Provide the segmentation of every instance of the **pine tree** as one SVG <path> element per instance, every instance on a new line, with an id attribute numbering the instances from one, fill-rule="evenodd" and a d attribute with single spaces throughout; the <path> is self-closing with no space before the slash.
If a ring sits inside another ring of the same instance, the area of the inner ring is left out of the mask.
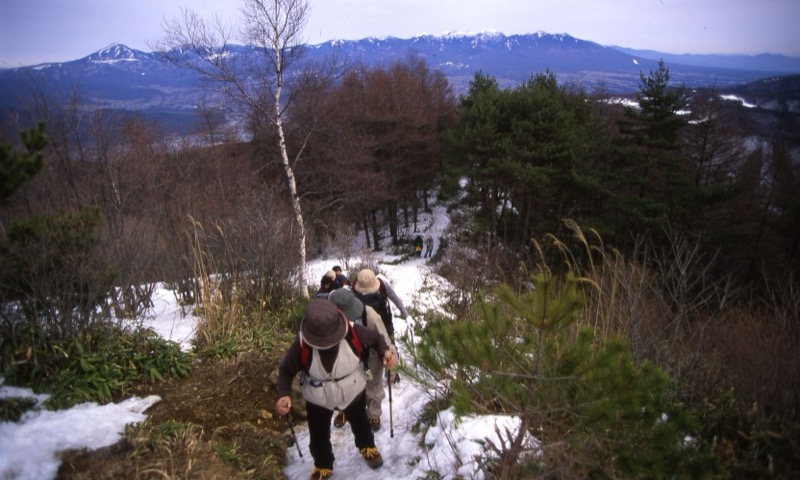
<path id="1" fill-rule="evenodd" d="M 497 211 L 492 206 L 498 203 L 500 185 L 495 166 L 501 149 L 503 114 L 500 104 L 502 93 L 494 77 L 478 72 L 470 83 L 467 95 L 462 98 L 458 113 L 459 123 L 447 132 L 446 137 L 452 149 L 446 167 L 450 176 L 457 179 L 466 178 L 468 182 L 469 201 L 479 206 L 476 220 L 481 226 L 477 234 L 487 232 L 493 236 L 497 222 Z"/>
<path id="2" fill-rule="evenodd" d="M 457 414 L 488 413 L 515 415 L 521 419 L 521 430 L 508 435 L 506 447 L 495 461 L 496 478 L 518 478 L 523 475 L 540 475 L 557 468 L 565 477 L 576 476 L 646 477 L 691 476 L 714 467 L 684 440 L 695 431 L 689 415 L 671 401 L 668 394 L 668 377 L 655 366 L 647 363 L 635 365 L 625 340 L 619 337 L 599 338 L 590 327 L 578 325 L 583 302 L 578 278 L 568 277 L 560 281 L 545 275 L 532 276 L 533 289 L 521 295 L 504 286 L 476 302 L 473 313 L 461 319 L 433 318 L 417 335 L 421 337 L 414 349 L 418 370 L 409 372 L 429 389 L 449 399 Z M 522 439 L 528 432 L 541 441 L 542 449 L 535 463 L 525 462 Z"/>
<path id="3" fill-rule="evenodd" d="M 461 174 L 469 179 L 474 201 L 480 208 L 482 224 L 492 238 L 500 238 L 508 243 L 528 245 L 537 232 L 558 230 L 564 216 L 577 214 L 583 210 L 590 210 L 596 174 L 590 160 L 603 140 L 598 128 L 599 122 L 591 113 L 591 108 L 582 92 L 573 92 L 559 85 L 553 72 L 536 74 L 527 82 L 514 88 L 500 90 L 494 78 L 477 73 L 467 96 L 462 99 L 459 111 L 459 123 L 450 132 L 449 139 L 454 155 L 449 167 L 453 176 Z"/>
<path id="4" fill-rule="evenodd" d="M 639 234 L 649 231 L 658 231 L 668 222 L 685 217 L 693 204 L 694 180 L 691 171 L 683 162 L 679 134 L 686 122 L 680 114 L 687 103 L 684 86 L 670 87 L 669 71 L 662 59 L 655 71 L 650 71 L 649 75 L 640 74 L 640 88 L 636 98 L 640 108 L 627 107 L 624 119 L 619 122 L 622 145 L 615 162 L 608 168 L 608 190 L 613 193 L 614 216 L 624 219 L 617 232 L 619 239 L 630 238 L 630 233 Z"/>
<path id="5" fill-rule="evenodd" d="M 15 151 L 11 145 L 5 144 L 0 145 L 0 206 L 5 206 L 13 193 L 42 169 L 44 165 L 43 152 L 48 143 L 43 124 L 41 122 L 34 128 L 20 132 L 23 147 L 23 151 Z"/>
<path id="6" fill-rule="evenodd" d="M 34 216 L 28 219 L 13 221 L 8 228 L 6 237 L 0 245 L 0 303 L 8 310 L 4 312 L 6 318 L 14 318 L 17 325 L 27 324 L 33 329 L 41 329 L 50 338 L 72 338 L 108 320 L 106 314 L 100 306 L 105 304 L 113 288 L 116 274 L 102 250 L 99 230 L 104 218 L 98 206 L 86 205 L 78 211 Z"/>

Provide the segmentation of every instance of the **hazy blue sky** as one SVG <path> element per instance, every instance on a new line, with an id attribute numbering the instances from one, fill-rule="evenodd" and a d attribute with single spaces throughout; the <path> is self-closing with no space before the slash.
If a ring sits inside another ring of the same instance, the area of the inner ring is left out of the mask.
<path id="1" fill-rule="evenodd" d="M 602 44 L 656 50 L 667 53 L 739 53 L 744 54 L 777 53 L 800 57 L 800 0 L 311 0 L 311 14 L 306 31 L 307 43 L 316 44 L 333 39 L 358 39 L 370 36 L 391 36 L 406 38 L 421 34 L 440 34 L 453 31 L 474 33 L 489 30 L 510 34 L 544 32 L 563 33 Z M 0 68 L 78 59 L 113 43 L 122 43 L 137 49 L 149 51 L 148 45 L 162 38 L 162 20 L 177 18 L 183 5 L 210 18 L 216 13 L 233 21 L 238 13 L 238 0 L 0 0 Z"/>

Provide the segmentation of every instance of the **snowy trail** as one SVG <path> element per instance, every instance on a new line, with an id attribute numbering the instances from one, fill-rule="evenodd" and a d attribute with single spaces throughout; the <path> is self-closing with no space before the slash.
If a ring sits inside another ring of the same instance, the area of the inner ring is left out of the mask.
<path id="1" fill-rule="evenodd" d="M 382 406 L 381 429 L 375 433 L 376 444 L 384 460 L 384 464 L 380 469 L 370 470 L 355 446 L 349 424 L 340 429 L 332 427 L 331 439 L 336 459 L 333 478 L 356 480 L 371 480 L 377 477 L 399 479 L 425 477 L 430 467 L 426 458 L 421 458 L 420 435 L 412 431 L 428 398 L 428 393 L 405 377 L 392 386 L 392 418 L 394 434 L 392 439 L 389 418 L 388 389 Z M 435 308 L 437 302 L 421 297 L 418 293 L 430 274 L 427 259 L 416 258 L 399 265 L 381 265 L 381 269 L 407 308 Z M 287 449 L 287 468 L 283 471 L 290 480 L 308 478 L 313 467 L 313 459 L 308 451 L 309 437 L 306 423 L 294 426 L 303 457 L 299 456 L 296 448 Z M 450 223 L 444 207 L 436 206 L 423 234 L 433 236 L 437 249 L 442 234 Z M 395 333 L 398 338 L 405 334 L 411 323 L 399 318 L 394 318 Z M 399 342 L 397 346 L 401 361 L 409 361 L 411 356 Z"/>
<path id="2" fill-rule="evenodd" d="M 425 438 L 413 432 L 413 428 L 430 394 L 406 377 L 393 386 L 393 414 L 394 438 L 390 438 L 388 397 L 384 400 L 381 431 L 376 432 L 376 443 L 384 459 L 383 468 L 370 470 L 355 447 L 349 426 L 333 430 L 332 439 L 336 461 L 333 479 L 362 480 L 378 478 L 414 480 L 427 477 L 428 471 L 435 471 L 445 480 L 451 480 L 456 476 L 473 479 L 483 478 L 476 465 L 475 456 L 480 453 L 480 442 L 487 438 L 495 439 L 495 424 L 502 423 L 503 428 L 514 429 L 515 418 L 486 416 L 466 418 L 458 425 L 449 412 L 440 412 L 438 422 L 425 433 Z M 116 404 L 101 405 L 86 403 L 56 412 L 37 410 L 29 411 L 16 423 L 0 422 L 0 478 L 12 478 L 16 480 L 47 480 L 55 478 L 60 462 L 58 452 L 67 449 L 87 448 L 94 449 L 110 445 L 123 437 L 126 423 L 138 423 L 147 418 L 146 411 L 159 397 L 132 397 Z M 427 259 L 415 258 L 400 265 L 382 264 L 381 268 L 406 306 L 421 311 L 438 308 L 435 286 L 445 280 L 430 273 Z M 160 289 L 154 298 L 155 308 L 147 317 L 140 320 L 163 337 L 178 342 L 185 348 L 189 348 L 198 318 L 185 314 L 177 305 L 174 294 L 166 289 Z M 304 456 L 300 458 L 295 447 L 287 448 L 287 466 L 283 473 L 290 479 L 307 479 L 314 465 L 308 450 L 308 432 L 305 423 L 295 425 L 299 443 Z M 424 234 L 434 236 L 438 250 L 440 237 L 450 222 L 444 207 L 435 207 L 433 215 L 423 216 L 420 228 Z M 39 404 L 45 397 L 35 395 L 29 390 L 4 385 L 0 376 L 0 397 L 37 397 Z M 319 259 L 309 264 L 310 278 L 318 278 L 334 264 L 330 259 Z M 396 318 L 394 322 L 398 337 L 407 331 L 412 322 Z M 399 345 L 401 361 L 408 362 L 412 357 Z"/>
<path id="3" fill-rule="evenodd" d="M 347 423 L 342 429 L 332 428 L 331 439 L 336 460 L 333 478 L 356 480 L 370 480 L 379 476 L 385 478 L 416 478 L 425 474 L 412 464 L 419 463 L 412 452 L 420 452 L 419 437 L 411 431 L 427 399 L 425 393 L 417 386 L 408 381 L 402 380 L 393 386 L 393 406 L 394 438 L 390 438 L 390 430 L 388 414 L 388 396 L 384 403 L 381 430 L 375 433 L 376 444 L 384 460 L 384 464 L 379 470 L 370 470 L 353 443 L 353 435 Z M 306 424 L 295 427 L 303 458 L 299 457 L 296 448 L 287 449 L 289 466 L 283 471 L 289 479 L 307 479 L 313 467 L 313 460 L 308 450 L 309 435 Z"/>

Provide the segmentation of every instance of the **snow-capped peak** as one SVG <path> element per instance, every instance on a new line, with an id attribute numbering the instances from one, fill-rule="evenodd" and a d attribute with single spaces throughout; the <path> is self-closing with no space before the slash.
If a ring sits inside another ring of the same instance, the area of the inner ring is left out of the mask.
<path id="1" fill-rule="evenodd" d="M 439 35 L 434 35 L 435 37 L 442 38 L 461 38 L 465 37 L 488 38 L 495 38 L 504 37 L 503 33 L 492 30 L 484 30 L 479 32 L 459 31 L 450 31 L 444 32 Z"/>
<path id="2" fill-rule="evenodd" d="M 136 51 L 131 49 L 125 45 L 121 44 L 112 44 L 96 52 L 88 57 L 89 61 L 97 63 L 113 63 L 125 61 L 139 61 L 136 55 Z"/>

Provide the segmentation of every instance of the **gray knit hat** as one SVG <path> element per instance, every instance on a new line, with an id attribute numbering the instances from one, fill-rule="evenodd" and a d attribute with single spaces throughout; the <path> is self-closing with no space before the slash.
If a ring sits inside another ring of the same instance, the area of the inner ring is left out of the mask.
<path id="1" fill-rule="evenodd" d="M 342 288 L 332 291 L 328 298 L 339 307 L 339 308 L 352 323 L 362 317 L 364 310 L 364 304 L 357 298 L 356 298 L 352 291 L 347 288 Z"/>

